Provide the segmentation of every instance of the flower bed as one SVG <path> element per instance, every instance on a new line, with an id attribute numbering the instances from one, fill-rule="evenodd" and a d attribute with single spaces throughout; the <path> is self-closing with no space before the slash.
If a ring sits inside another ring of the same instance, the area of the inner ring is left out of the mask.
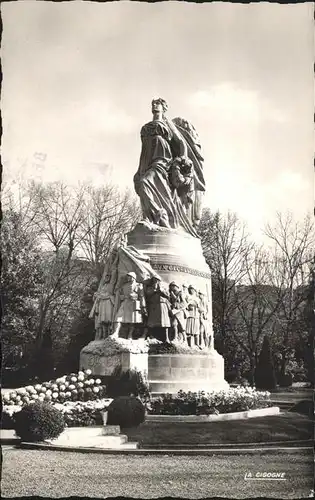
<path id="1" fill-rule="evenodd" d="M 78 374 L 73 373 L 41 384 L 31 385 L 21 388 L 4 395 L 2 399 L 4 406 L 24 406 L 32 402 L 41 401 L 56 403 L 62 403 L 66 401 L 88 401 L 98 399 L 104 397 L 106 389 L 99 378 L 93 378 L 90 369 L 76 373 Z"/>
<path id="2" fill-rule="evenodd" d="M 76 401 L 78 402 L 67 401 L 63 403 L 51 403 L 53 407 L 59 410 L 63 415 L 67 427 L 79 427 L 86 426 L 103 425 L 102 411 L 108 407 L 112 400 L 113 399 L 99 399 L 99 400 L 84 402 Z M 11 427 L 9 421 L 5 428 L 13 428 L 14 414 L 18 412 L 23 408 L 19 405 L 11 405 L 9 406 L 3 406 L 3 413 L 8 420 L 11 416 Z"/>
<path id="3" fill-rule="evenodd" d="M 65 422 L 68 427 L 83 427 L 99 425 L 103 425 L 103 421 L 102 412 L 108 407 L 112 400 L 110 399 L 101 399 L 101 400 L 85 402 L 66 402 L 63 404 L 56 403 L 54 406 L 63 413 Z"/>
<path id="4" fill-rule="evenodd" d="M 255 389 L 246 387 L 238 387 L 236 388 L 230 388 L 226 391 L 213 391 L 208 393 L 202 392 L 195 393 L 179 391 L 177 395 L 166 394 L 160 397 L 152 399 L 148 407 L 149 413 L 153 415 L 206 415 L 238 412 L 271 407 L 272 405 L 269 392 L 256 391 Z"/>
<path id="5" fill-rule="evenodd" d="M 226 391 L 215 391 L 208 393 L 203 392 L 195 393 L 185 393 L 181 391 L 176 395 L 167 394 L 157 398 L 153 398 L 146 404 L 147 414 L 152 415 L 215 415 L 246 411 L 257 409 L 268 408 L 272 406 L 269 392 L 257 391 L 251 388 L 237 387 L 239 388 L 231 388 Z M 72 427 L 94 426 L 103 424 L 102 411 L 106 410 L 112 400 L 103 398 L 93 401 L 82 402 L 80 401 L 66 401 L 62 403 L 52 403 L 54 407 L 62 412 L 67 426 Z M 11 415 L 17 411 L 21 410 L 22 406 L 18 405 L 3 406 L 3 411 Z"/>

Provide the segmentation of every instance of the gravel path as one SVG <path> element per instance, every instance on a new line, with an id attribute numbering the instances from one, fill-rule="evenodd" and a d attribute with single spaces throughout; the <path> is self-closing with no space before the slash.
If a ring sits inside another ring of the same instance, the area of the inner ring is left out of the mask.
<path id="1" fill-rule="evenodd" d="M 153 498 L 166 496 L 188 498 L 220 497 L 239 498 L 263 496 L 273 498 L 304 498 L 309 497 L 313 482 L 313 456 L 309 454 L 249 456 L 196 457 L 148 456 L 121 456 L 29 450 L 22 450 L 4 447 L 3 452 L 2 481 L 2 497 L 27 496 L 40 496 L 53 498 L 72 496 L 85 496 L 102 498 L 120 496 L 140 498 Z M 254 475 L 258 472 L 285 472 L 286 481 L 270 481 L 244 480 L 245 472 Z"/>

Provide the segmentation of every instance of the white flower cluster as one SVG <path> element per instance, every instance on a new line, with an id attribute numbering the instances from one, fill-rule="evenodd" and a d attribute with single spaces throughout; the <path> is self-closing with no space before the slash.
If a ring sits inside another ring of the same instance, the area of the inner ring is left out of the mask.
<path id="1" fill-rule="evenodd" d="M 10 415 L 11 416 L 15 413 L 21 410 L 22 408 L 22 406 L 16 405 L 7 405 L 3 404 L 2 409 L 2 411 Z"/>
<path id="2" fill-rule="evenodd" d="M 175 395 L 168 394 L 155 398 L 151 402 L 151 410 L 153 414 L 197 414 L 222 413 L 229 413 L 264 408 L 271 406 L 270 393 L 265 391 L 257 391 L 253 388 L 245 387 L 237 387 L 219 391 L 215 390 L 206 393 L 205 391 L 195 392 L 188 392 L 180 391 Z"/>
<path id="3" fill-rule="evenodd" d="M 269 405 L 270 401 L 270 393 L 266 391 L 258 391 L 254 388 L 248 387 L 242 387 L 241 386 L 234 388 L 229 388 L 225 390 L 217 391 L 212 391 L 207 394 L 206 397 L 212 406 L 231 407 L 239 405 L 245 409 L 250 409 L 261 408 Z"/>
<path id="4" fill-rule="evenodd" d="M 113 399 L 108 398 L 104 398 L 99 400 L 83 402 L 77 401 L 78 402 L 67 401 L 63 403 L 53 403 L 53 406 L 64 414 L 71 413 L 74 411 L 78 412 L 86 410 L 104 410 L 109 406 Z"/>
<path id="5" fill-rule="evenodd" d="M 27 404 L 37 401 L 42 402 L 62 403 L 65 401 L 90 400 L 99 399 L 105 396 L 105 387 L 99 378 L 93 379 L 91 369 L 63 376 L 51 381 L 28 386 L 13 390 L 8 393 L 3 395 L 2 399 L 5 406 L 17 406 L 22 407 Z"/>

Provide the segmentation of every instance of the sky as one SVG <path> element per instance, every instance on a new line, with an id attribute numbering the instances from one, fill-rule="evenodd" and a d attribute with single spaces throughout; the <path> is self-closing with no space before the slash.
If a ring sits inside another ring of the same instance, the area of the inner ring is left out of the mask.
<path id="1" fill-rule="evenodd" d="M 45 182 L 61 179 L 67 182 L 90 181 L 97 185 L 105 184 L 109 178 L 121 186 L 132 186 L 132 178 L 138 167 L 140 151 L 140 127 L 151 119 L 151 99 L 160 96 L 168 101 L 168 118 L 180 116 L 193 123 L 199 134 L 205 160 L 204 167 L 207 189 L 205 205 L 214 210 L 233 210 L 247 222 L 252 235 L 259 237 L 261 227 L 268 221 L 273 221 L 276 212 L 290 210 L 297 219 L 314 208 L 313 132 L 314 90 L 313 66 L 314 60 L 313 3 L 285 5 L 261 2 L 252 4 L 163 2 L 159 3 L 129 2 L 39 2 L 31 0 L 1 3 L 3 27 L 1 52 L 3 77 L 1 100 L 3 130 L 1 150 L 5 182 L 31 177 Z"/>

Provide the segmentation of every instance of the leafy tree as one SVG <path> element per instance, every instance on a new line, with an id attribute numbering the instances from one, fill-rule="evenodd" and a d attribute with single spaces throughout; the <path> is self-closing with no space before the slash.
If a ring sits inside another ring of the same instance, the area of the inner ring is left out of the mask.
<path id="1" fill-rule="evenodd" d="M 274 365 L 272 352 L 268 336 L 265 336 L 263 342 L 256 369 L 255 376 L 255 382 L 258 389 L 272 390 L 276 388 L 276 381 Z"/>
<path id="2" fill-rule="evenodd" d="M 94 339 L 95 335 L 93 321 L 88 317 L 93 305 L 93 296 L 97 288 L 97 282 L 93 281 L 85 290 L 81 298 L 81 304 L 76 316 L 73 321 L 70 329 L 69 330 L 69 339 L 59 363 L 56 368 L 57 374 L 61 375 L 67 372 L 76 372 L 79 370 L 80 352 L 84 346 Z"/>
<path id="3" fill-rule="evenodd" d="M 15 204 L 11 196 L 7 196 L 1 226 L 1 240 L 2 262 L 1 276 L 2 342 L 2 367 L 20 368 L 28 359 L 30 355 L 30 347 L 36 336 L 36 328 L 38 312 L 38 300 L 43 277 L 40 261 L 41 255 L 37 230 L 30 222 L 29 214 L 25 205 Z"/>

